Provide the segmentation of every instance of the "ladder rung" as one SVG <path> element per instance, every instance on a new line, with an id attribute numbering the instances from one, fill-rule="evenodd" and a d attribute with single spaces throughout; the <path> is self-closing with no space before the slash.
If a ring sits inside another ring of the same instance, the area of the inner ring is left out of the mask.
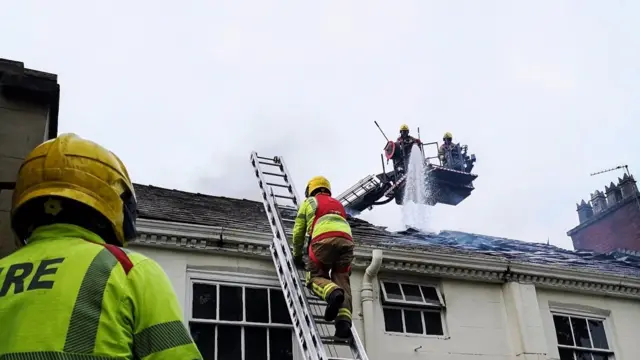
<path id="1" fill-rule="evenodd" d="M 323 300 L 319 299 L 309 299 L 308 297 L 308 301 L 310 305 L 326 306 L 327 304 Z"/>
<path id="2" fill-rule="evenodd" d="M 351 339 L 347 339 L 337 338 L 333 336 L 321 336 L 322 343 L 326 345 L 343 345 L 347 346 L 351 344 Z"/>
<path id="3" fill-rule="evenodd" d="M 314 294 L 311 294 L 309 290 L 307 289 L 308 293 L 307 291 L 306 298 L 310 305 L 318 305 L 325 306 L 327 305 L 326 301 L 322 300 L 321 298 Z M 303 278 L 300 278 L 303 284 L 307 281 Z"/>
<path id="4" fill-rule="evenodd" d="M 255 156 L 259 159 L 263 160 L 267 160 L 274 161 L 274 158 L 270 158 L 259 156 Z"/>
<path id="5" fill-rule="evenodd" d="M 278 184 L 274 183 L 267 182 L 266 184 L 270 186 L 273 186 L 285 188 L 289 188 L 289 185 Z"/>
<path id="6" fill-rule="evenodd" d="M 339 357 L 341 358 L 335 357 L 330 357 L 326 360 L 353 360 L 353 358 L 345 358 Z"/>
<path id="7" fill-rule="evenodd" d="M 291 196 L 281 195 L 275 194 L 272 196 L 278 197 L 276 198 L 281 198 L 286 199 L 295 200 L 295 198 Z"/>
<path id="8" fill-rule="evenodd" d="M 280 164 L 272 162 L 259 161 L 259 164 L 272 166 L 279 167 L 280 165 Z"/>
<path id="9" fill-rule="evenodd" d="M 276 176 L 284 178 L 285 176 L 284 174 L 280 174 L 269 172 L 263 172 L 263 174 L 267 175 Z"/>
<path id="10" fill-rule="evenodd" d="M 314 315 L 314 319 L 316 324 L 329 325 L 334 325 L 334 321 L 330 321 L 324 320 L 323 315 Z"/>

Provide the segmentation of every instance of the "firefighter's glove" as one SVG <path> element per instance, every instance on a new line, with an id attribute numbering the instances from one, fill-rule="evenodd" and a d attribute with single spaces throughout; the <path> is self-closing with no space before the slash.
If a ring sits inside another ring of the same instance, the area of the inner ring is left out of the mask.
<path id="1" fill-rule="evenodd" d="M 297 255 L 293 257 L 293 262 L 297 269 L 304 269 L 305 265 L 303 260 L 302 255 Z"/>

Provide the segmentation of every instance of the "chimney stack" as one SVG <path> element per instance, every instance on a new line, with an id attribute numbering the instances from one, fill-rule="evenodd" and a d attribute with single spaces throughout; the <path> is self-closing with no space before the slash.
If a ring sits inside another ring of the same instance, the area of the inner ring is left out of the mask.
<path id="1" fill-rule="evenodd" d="M 578 203 L 577 206 L 577 210 L 579 218 L 579 222 L 582 223 L 586 221 L 593 216 L 594 213 L 591 204 L 582 200 L 579 205 Z"/>
<path id="2" fill-rule="evenodd" d="M 635 180 L 632 174 L 631 177 L 625 173 L 622 178 L 623 179 L 618 178 L 618 187 L 621 191 L 621 198 L 626 199 L 636 195 L 638 191 Z"/>
<path id="3" fill-rule="evenodd" d="M 601 192 L 598 190 L 596 190 L 595 193 L 591 194 L 591 202 L 593 209 L 594 214 L 600 213 L 601 212 L 605 210 L 607 206 L 606 201 L 605 195 Z"/>
<path id="4" fill-rule="evenodd" d="M 611 182 L 609 186 L 605 186 L 605 190 L 607 207 L 611 207 L 615 205 L 618 201 L 622 200 L 622 196 L 619 187 L 612 182 Z"/>

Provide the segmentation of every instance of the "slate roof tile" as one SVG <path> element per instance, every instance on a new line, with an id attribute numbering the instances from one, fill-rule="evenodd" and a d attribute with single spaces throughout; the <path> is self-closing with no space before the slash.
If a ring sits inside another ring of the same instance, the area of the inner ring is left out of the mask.
<path id="1" fill-rule="evenodd" d="M 595 272 L 605 272 L 634 277 L 640 277 L 640 256 L 628 253 L 616 252 L 605 254 L 598 254 L 590 252 L 565 250 L 556 246 L 455 231 L 444 231 L 437 234 L 425 234 L 411 229 L 400 232 L 389 232 L 380 227 L 356 218 L 350 218 L 355 241 L 378 247 L 486 257 L 492 257 L 526 263 L 573 267 Z M 238 229 L 271 232 L 262 203 L 249 200 L 206 195 L 137 184 L 134 184 L 138 201 L 139 216 L 143 218 L 205 225 L 229 227 Z M 284 208 L 280 214 L 285 218 L 293 219 L 295 213 Z"/>

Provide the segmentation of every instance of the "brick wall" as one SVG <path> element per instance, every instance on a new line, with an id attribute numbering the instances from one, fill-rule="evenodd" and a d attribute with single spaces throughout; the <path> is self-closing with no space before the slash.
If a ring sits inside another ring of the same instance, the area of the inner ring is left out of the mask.
<path id="1" fill-rule="evenodd" d="M 640 210 L 636 201 L 633 197 L 624 201 L 624 203 L 609 213 L 591 223 L 576 227 L 567 234 L 571 236 L 575 250 L 588 250 L 600 252 L 608 252 L 617 249 L 624 249 L 640 251 Z"/>

